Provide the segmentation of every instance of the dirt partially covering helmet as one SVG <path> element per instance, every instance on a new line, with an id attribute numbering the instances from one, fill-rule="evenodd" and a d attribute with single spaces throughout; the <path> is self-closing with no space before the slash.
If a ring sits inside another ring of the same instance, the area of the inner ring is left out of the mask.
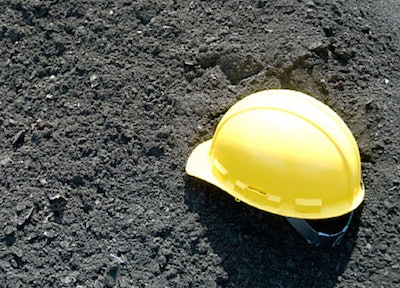
<path id="1" fill-rule="evenodd" d="M 296 230 L 312 244 L 320 245 L 325 238 L 339 243 L 350 222 L 353 210 L 359 206 L 364 197 L 364 187 L 361 181 L 361 166 L 358 146 L 350 130 L 339 116 L 326 105 L 311 97 L 299 92 L 288 90 L 265 90 L 246 97 L 233 105 L 223 117 L 218 125 L 213 138 L 197 146 L 189 157 L 186 168 L 188 174 L 209 182 L 230 194 L 235 198 L 259 209 L 286 217 Z M 326 219 L 338 217 L 346 214 L 350 216 L 344 228 L 337 233 L 329 233 L 317 232 L 305 219 Z"/>

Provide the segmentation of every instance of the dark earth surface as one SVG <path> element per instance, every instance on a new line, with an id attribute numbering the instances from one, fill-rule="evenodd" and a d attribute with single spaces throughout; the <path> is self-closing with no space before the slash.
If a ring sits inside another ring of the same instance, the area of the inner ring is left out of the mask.
<path id="1" fill-rule="evenodd" d="M 119 0 L 114 1 L 1 0 L 0 8 L 0 287 L 396 287 L 400 287 L 400 221 L 399 216 L 400 154 L 400 36 L 400 1 L 388 1 L 285 1 L 141 1 Z M 206 183 L 187 176 L 184 171 L 186 159 L 196 145 L 211 137 L 219 120 L 231 105 L 250 93 L 269 88 L 289 88 L 307 93 L 327 104 L 341 116 L 352 130 L 359 145 L 366 192 L 365 200 L 341 246 L 334 248 L 312 248 L 292 229 L 285 219 L 236 202 L 232 197 Z"/>

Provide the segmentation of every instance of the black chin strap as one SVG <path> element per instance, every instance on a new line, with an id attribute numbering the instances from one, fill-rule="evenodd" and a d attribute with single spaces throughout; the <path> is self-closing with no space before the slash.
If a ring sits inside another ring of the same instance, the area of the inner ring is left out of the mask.
<path id="1" fill-rule="evenodd" d="M 287 221 L 294 227 L 296 231 L 306 239 L 309 244 L 317 247 L 324 245 L 332 245 L 332 247 L 337 246 L 341 241 L 350 224 L 354 212 L 351 212 L 345 226 L 344 226 L 340 232 L 332 234 L 321 232 L 316 231 L 310 226 L 306 220 L 296 218 L 286 217 Z"/>

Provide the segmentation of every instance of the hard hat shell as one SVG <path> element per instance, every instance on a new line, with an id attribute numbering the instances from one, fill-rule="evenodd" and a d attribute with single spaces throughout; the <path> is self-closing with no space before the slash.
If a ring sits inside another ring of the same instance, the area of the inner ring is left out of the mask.
<path id="1" fill-rule="evenodd" d="M 339 116 L 326 105 L 311 97 L 299 92 L 281 89 L 261 91 L 246 97 L 233 105 L 223 117 L 218 125 L 213 138 L 197 146 L 188 159 L 186 169 L 188 174 L 206 181 L 222 189 L 237 199 L 262 210 L 288 217 L 307 219 L 322 219 L 340 216 L 357 208 L 363 200 L 365 192 L 361 180 L 361 166 L 358 146 L 350 130 Z"/>

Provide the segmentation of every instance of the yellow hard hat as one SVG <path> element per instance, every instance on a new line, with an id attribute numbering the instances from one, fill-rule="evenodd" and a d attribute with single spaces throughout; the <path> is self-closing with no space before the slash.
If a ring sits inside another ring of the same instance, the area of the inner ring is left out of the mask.
<path id="1" fill-rule="evenodd" d="M 342 119 L 326 105 L 311 97 L 299 92 L 288 90 L 265 90 L 246 97 L 231 107 L 221 120 L 212 139 L 200 144 L 191 154 L 187 162 L 186 169 L 188 174 L 209 182 L 230 194 L 235 198 L 259 209 L 290 218 L 305 219 L 326 219 L 350 213 L 360 205 L 365 194 L 361 179 L 361 166 L 358 146 L 351 132 Z"/>

